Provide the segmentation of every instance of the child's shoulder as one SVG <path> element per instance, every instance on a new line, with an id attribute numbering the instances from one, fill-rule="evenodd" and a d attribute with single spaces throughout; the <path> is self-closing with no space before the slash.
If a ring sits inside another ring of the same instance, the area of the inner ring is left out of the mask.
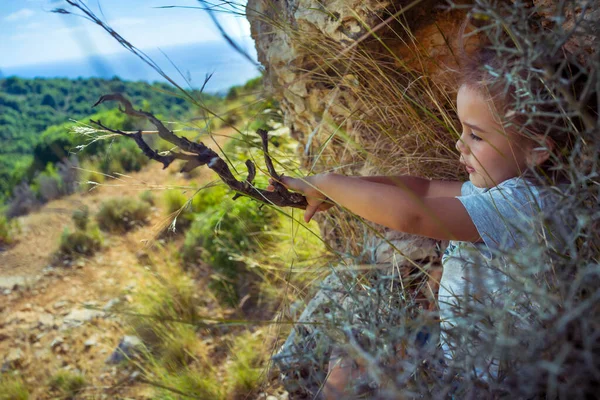
<path id="1" fill-rule="evenodd" d="M 530 180 L 520 176 L 517 176 L 506 180 L 491 188 L 481 188 L 474 185 L 469 181 L 464 182 L 460 192 L 462 196 L 477 194 L 489 193 L 489 195 L 494 195 L 500 192 L 508 193 L 515 192 L 523 192 L 532 194 L 538 197 L 542 188 Z"/>

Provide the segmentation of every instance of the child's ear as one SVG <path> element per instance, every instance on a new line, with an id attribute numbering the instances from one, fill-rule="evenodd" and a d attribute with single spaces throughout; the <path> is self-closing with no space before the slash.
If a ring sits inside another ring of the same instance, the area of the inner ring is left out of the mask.
<path id="1" fill-rule="evenodd" d="M 538 166 L 544 163 L 549 158 L 554 147 L 554 143 L 550 138 L 546 137 L 542 137 L 537 140 L 533 142 L 528 153 L 527 158 L 527 162 L 530 167 Z"/>

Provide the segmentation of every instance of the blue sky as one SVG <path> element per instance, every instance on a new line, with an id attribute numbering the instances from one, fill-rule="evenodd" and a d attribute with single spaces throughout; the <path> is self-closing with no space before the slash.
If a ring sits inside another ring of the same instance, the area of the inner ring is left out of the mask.
<path id="1" fill-rule="evenodd" d="M 63 8 L 73 10 L 64 0 L 0 0 L 0 68 L 29 65 L 82 58 L 91 55 L 107 55 L 126 51 L 102 29 L 86 20 L 69 15 L 61 15 L 49 12 L 55 8 Z M 97 12 L 100 6 L 104 15 L 104 20 L 127 40 L 140 49 L 164 48 L 175 45 L 197 43 L 209 41 L 223 40 L 206 13 L 200 10 L 179 8 L 159 9 L 154 7 L 167 6 L 186 6 L 199 7 L 197 0 L 89 0 L 84 2 Z M 249 26 L 244 17 L 239 17 L 229 14 L 219 14 L 219 19 L 230 35 L 234 37 L 248 38 L 250 34 Z"/>

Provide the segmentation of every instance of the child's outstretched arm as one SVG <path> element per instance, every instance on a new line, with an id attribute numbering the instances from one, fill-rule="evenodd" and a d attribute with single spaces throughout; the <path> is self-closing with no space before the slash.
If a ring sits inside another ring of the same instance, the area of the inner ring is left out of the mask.
<path id="1" fill-rule="evenodd" d="M 412 191 L 415 194 L 421 197 L 449 197 L 460 196 L 463 182 L 455 181 L 432 180 L 424 178 L 405 175 L 403 176 L 353 176 L 353 178 L 360 179 L 372 182 L 395 186 Z"/>
<path id="2" fill-rule="evenodd" d="M 426 197 L 426 191 L 416 192 L 407 187 L 403 187 L 335 174 L 321 174 L 300 179 L 283 177 L 282 182 L 286 187 L 303 193 L 307 198 L 309 204 L 305 213 L 305 221 L 309 221 L 317 211 L 327 209 L 324 202 L 327 197 L 333 202 L 368 220 L 399 231 L 440 239 L 448 239 L 473 242 L 481 240 L 479 234 L 466 210 L 460 201 L 454 197 Z"/>

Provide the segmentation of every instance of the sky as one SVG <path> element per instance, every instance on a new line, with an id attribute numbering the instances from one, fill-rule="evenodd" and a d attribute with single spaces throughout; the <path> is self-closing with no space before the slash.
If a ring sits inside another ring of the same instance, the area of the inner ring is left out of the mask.
<path id="1" fill-rule="evenodd" d="M 57 7 L 78 12 L 63 0 L 0 0 L 0 69 L 9 67 L 24 66 L 77 59 L 95 55 L 106 55 L 127 52 L 113 38 L 100 27 L 87 20 L 71 15 L 63 15 L 49 12 Z M 138 48 L 143 50 L 165 48 L 170 46 L 223 40 L 207 13 L 199 9 L 181 8 L 160 9 L 156 7 L 167 6 L 200 7 L 200 3 L 196 0 L 81 0 L 100 16 L 104 15 L 103 20 L 123 37 Z M 250 31 L 249 24 L 243 16 L 235 16 L 230 13 L 218 13 L 219 20 L 231 37 L 245 38 L 246 47 L 249 42 Z M 243 5 L 246 1 L 236 1 Z"/>

